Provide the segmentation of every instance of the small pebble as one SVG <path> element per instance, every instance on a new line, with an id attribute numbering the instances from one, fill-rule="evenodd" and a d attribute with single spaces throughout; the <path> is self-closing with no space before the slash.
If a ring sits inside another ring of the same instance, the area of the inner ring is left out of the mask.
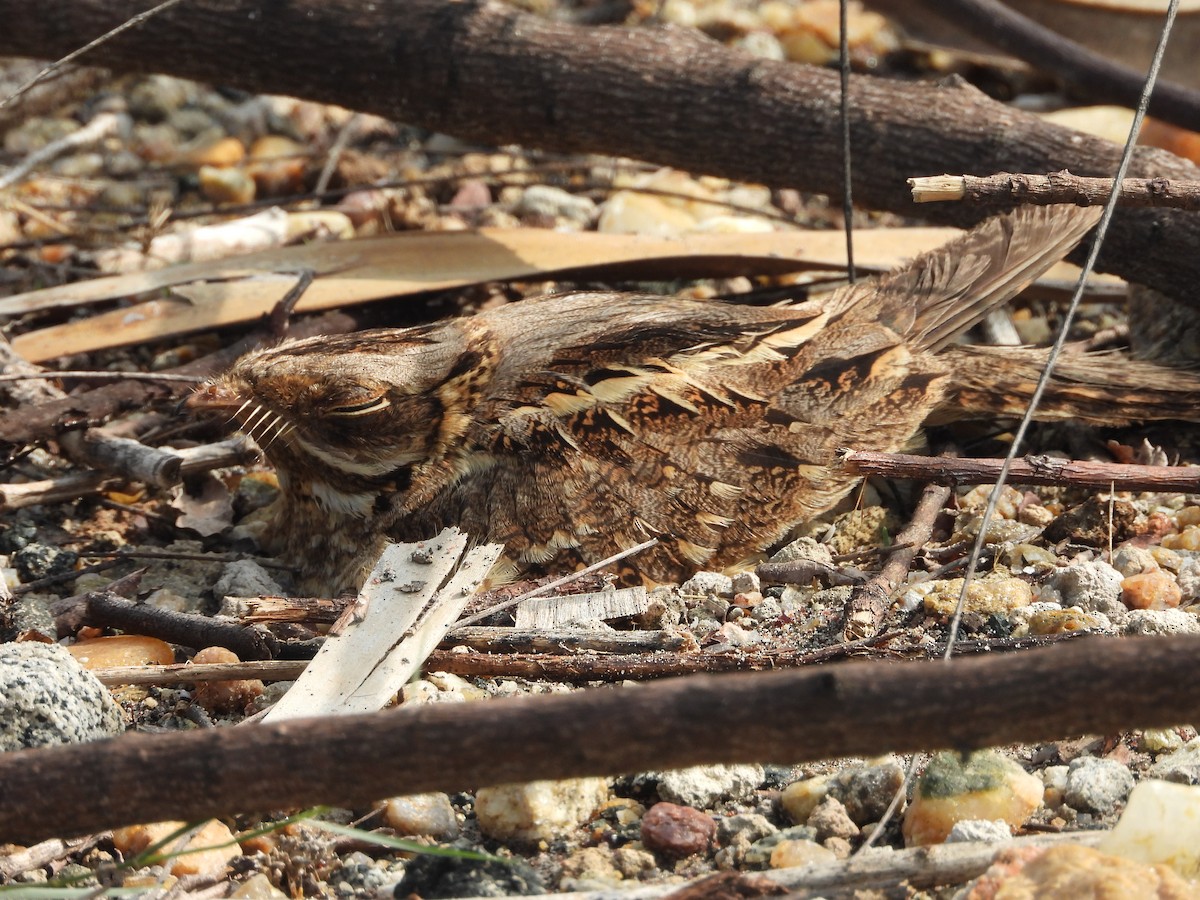
<path id="1" fill-rule="evenodd" d="M 1174 578 L 1168 573 L 1156 567 L 1153 571 L 1145 571 L 1125 578 L 1122 583 L 1121 601 L 1130 609 L 1152 609 L 1159 610 L 1178 607 L 1182 598 L 1182 593 Z"/>
<path id="2" fill-rule="evenodd" d="M 568 834 L 590 819 L 608 797 L 608 781 L 599 777 L 558 781 L 543 781 L 483 788 L 476 793 L 475 809 L 479 828 L 484 835 L 495 840 L 508 840 L 528 844 L 554 839 Z"/>
<path id="3" fill-rule="evenodd" d="M 755 791 L 765 778 L 765 772 L 761 766 L 744 764 L 700 766 L 657 773 L 648 773 L 648 777 L 657 782 L 657 793 L 661 799 L 680 805 L 703 809 L 710 808 L 720 800 L 727 799 L 737 802 L 751 799 Z"/>
<path id="4" fill-rule="evenodd" d="M 177 877 L 198 876 L 216 880 L 224 876 L 229 863 L 243 854 L 228 826 L 215 819 L 209 819 L 182 847 L 168 843 L 163 850 L 168 853 L 178 853 L 182 850 L 196 851 L 168 858 L 163 864 L 171 874 Z M 114 830 L 112 836 L 113 845 L 127 857 L 138 854 L 181 829 L 186 829 L 186 823 L 169 821 L 131 826 Z"/>
<path id="5" fill-rule="evenodd" d="M 999 820 L 963 820 L 955 823 L 946 838 L 945 843 L 967 842 L 1007 842 L 1013 837 L 1007 821 Z"/>
<path id="6" fill-rule="evenodd" d="M 195 702 L 211 713 L 227 713 L 243 710 L 264 692 L 263 681 L 255 679 L 240 679 L 221 681 L 205 681 L 197 682 L 194 691 Z M 190 662 L 195 665 L 233 663 L 240 661 L 237 655 L 228 649 L 219 647 L 209 647 L 199 651 Z"/>
<path id="7" fill-rule="evenodd" d="M 75 643 L 66 649 L 87 669 L 100 669 L 121 666 L 168 665 L 175 662 L 174 652 L 168 643 L 148 636 L 131 634 L 100 637 Z"/>
<path id="8" fill-rule="evenodd" d="M 236 168 L 222 168 L 206 165 L 200 168 L 198 176 L 201 192 L 206 199 L 217 204 L 227 204 L 244 205 L 254 200 L 256 192 L 255 182 L 244 170 Z"/>
<path id="9" fill-rule="evenodd" d="M 1195 888 L 1166 866 L 1154 866 L 1103 853 L 1096 849 L 1072 844 L 1062 844 L 1048 848 L 1025 848 L 1001 850 L 987 872 L 972 884 L 965 895 L 972 900 L 995 897 L 1030 898 L 1152 898 L 1180 900 L 1196 900 Z"/>
<path id="10" fill-rule="evenodd" d="M 944 752 L 934 756 L 919 780 L 914 797 L 905 816 L 902 829 L 907 847 L 920 846 L 944 842 L 956 822 L 977 819 L 1006 821 L 1012 830 L 1018 827 L 1041 805 L 1044 789 L 1042 781 L 1026 772 L 1014 762 L 990 750 L 973 754 L 964 760 L 959 754 Z"/>
<path id="11" fill-rule="evenodd" d="M 383 803 L 383 814 L 385 822 L 401 836 L 428 836 L 441 841 L 453 841 L 459 836 L 459 826 L 455 812 L 447 795 L 440 792 L 394 797 Z"/>
<path id="12" fill-rule="evenodd" d="M 1126 800 L 1134 786 L 1134 779 L 1126 766 L 1116 761 L 1091 757 L 1080 757 L 1069 763 L 1066 784 L 1063 796 L 1064 802 L 1074 809 L 1103 816 L 1111 813 Z"/>
<path id="13" fill-rule="evenodd" d="M 1029 605 L 1033 600 L 1033 591 L 1025 581 L 1006 574 L 990 573 L 984 577 L 975 579 L 968 589 L 965 610 L 983 615 L 1006 614 L 1021 607 Z M 928 591 L 924 599 L 924 606 L 926 613 L 947 618 L 953 614 L 962 590 L 963 578 L 940 581 L 926 582 L 918 586 Z"/>
<path id="14" fill-rule="evenodd" d="M 1149 864 L 1170 866 L 1177 874 L 1194 882 L 1200 875 L 1200 787 L 1170 783 L 1148 779 L 1139 783 L 1130 794 L 1120 819 L 1112 830 L 1104 834 L 1098 847 L 1101 851 Z"/>
<path id="15" fill-rule="evenodd" d="M 816 831 L 818 841 L 824 841 L 832 837 L 842 838 L 848 840 L 859 835 L 859 829 L 849 816 L 844 805 L 836 797 L 828 796 L 816 806 L 805 823 Z"/>
<path id="16" fill-rule="evenodd" d="M 776 844 L 770 855 L 770 867 L 774 869 L 789 868 L 837 862 L 838 858 L 834 852 L 811 840 L 785 840 Z"/>
<path id="17" fill-rule="evenodd" d="M 829 793 L 832 776 L 825 775 L 794 782 L 785 787 L 780 796 L 780 805 L 791 821 L 797 824 L 805 823 L 814 810 Z"/>
<path id="18" fill-rule="evenodd" d="M 1167 549 L 1178 550 L 1196 551 L 1200 550 L 1200 525 L 1189 525 L 1176 535 L 1165 535 L 1162 540 L 1162 546 Z"/>
<path id="19" fill-rule="evenodd" d="M 714 819 L 696 809 L 667 802 L 660 802 L 651 807 L 642 819 L 641 828 L 642 841 L 648 849 L 671 857 L 680 858 L 706 852 L 711 848 L 715 840 L 717 827 Z"/>

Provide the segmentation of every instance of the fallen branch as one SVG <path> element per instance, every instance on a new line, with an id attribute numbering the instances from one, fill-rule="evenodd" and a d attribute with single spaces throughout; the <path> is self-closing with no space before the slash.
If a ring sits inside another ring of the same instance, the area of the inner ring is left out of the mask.
<path id="1" fill-rule="evenodd" d="M 962 201 L 979 204 L 1010 206 L 1013 202 L 1032 205 L 1071 204 L 1082 206 L 1101 205 L 1106 203 L 1114 185 L 1112 179 L 1079 177 L 1063 171 L 1044 175 L 1001 173 L 989 176 L 951 175 L 932 176 L 908 179 L 914 202 Z M 1127 178 L 1122 181 L 1118 197 L 1119 204 L 1127 206 L 1162 207 L 1193 211 L 1200 209 L 1200 182 L 1153 178 L 1147 179 Z"/>
<path id="2" fill-rule="evenodd" d="M 1010 483 L 1057 486 L 1069 485 L 1123 490 L 1189 493 L 1200 492 L 1200 467 L 1166 467 L 1083 461 L 1069 461 L 1042 455 L 1031 455 L 1012 463 L 1008 479 Z M 846 470 L 857 475 L 933 481 L 943 484 L 955 485 L 995 483 L 1003 462 L 999 459 L 970 459 L 921 456 L 870 451 L 844 451 L 840 463 Z"/>
<path id="3" fill-rule="evenodd" d="M 341 105 L 489 145 L 517 143 L 552 151 L 604 153 L 767 185 L 836 194 L 842 183 L 838 73 L 752 57 L 680 28 L 587 28 L 544 19 L 496 2 L 425 0 L 369 5 L 346 0 L 303 0 L 264 7 L 256 19 L 231 17 L 222 3 L 195 0 L 172 9 L 96 49 L 88 59 L 124 71 L 156 71 L 229 85 L 258 93 L 282 93 Z M 1111 177 L 1121 148 L 988 99 L 962 82 L 935 85 L 854 75 L 848 96 L 855 161 L 854 198 L 865 207 L 912 213 L 906 178 L 925 172 L 1069 171 Z M 1194 304 L 1200 274 L 1200 219 L 1173 210 L 1119 210 L 1100 266 Z M 44 4 L 0 0 L 0 54 L 53 57 L 75 50 L 79 34 L 100 34 L 142 10 L 139 0 L 49 0 Z M 1200 175 L 1195 166 L 1161 150 L 1138 148 L 1131 175 L 1193 180 Z M 929 215 L 947 224 L 969 225 L 985 215 L 981 210 L 950 204 L 929 207 Z M 620 110 L 619 118 L 595 115 L 599 108 Z"/>
<path id="4" fill-rule="evenodd" d="M 186 733 L 137 734 L 98 743 L 13 752 L 0 756 L 4 803 L 0 805 L 0 841 L 32 841 L 83 834 L 120 824 L 172 818 L 190 820 L 228 814 L 330 802 L 351 806 L 394 794 L 463 790 L 494 784 L 722 763 L 761 761 L 793 762 L 947 747 L 962 749 L 1137 727 L 1163 727 L 1200 718 L 1200 697 L 1177 688 L 1197 678 L 1200 638 L 1176 636 L 1128 639 L 1093 638 L 1020 654 L 987 655 L 944 662 L 844 664 L 797 671 L 694 677 L 638 686 L 635 690 L 600 690 L 462 704 L 432 704 L 379 713 Z M 620 742 L 594 739 L 604 733 L 622 734 Z"/>

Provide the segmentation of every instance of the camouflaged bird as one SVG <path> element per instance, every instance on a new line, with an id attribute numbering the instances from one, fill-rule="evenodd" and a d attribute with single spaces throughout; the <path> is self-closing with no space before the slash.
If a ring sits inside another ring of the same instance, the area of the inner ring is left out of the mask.
<path id="1" fill-rule="evenodd" d="M 274 549 L 297 570 L 300 590 L 327 593 L 358 586 L 386 539 L 423 540 L 451 523 L 480 538 L 504 543 L 512 566 L 527 571 L 575 568 L 658 535 L 659 545 L 625 562 L 624 580 L 679 581 L 701 568 L 720 569 L 750 559 L 781 541 L 798 524 L 829 511 L 857 482 L 833 465 L 839 448 L 891 450 L 913 446 L 926 422 L 1021 414 L 1046 356 L 1043 350 L 946 346 L 1067 253 L 1097 221 L 1099 211 L 1049 206 L 991 218 L 961 238 L 882 278 L 843 288 L 820 300 L 766 308 L 634 294 L 573 293 L 425 326 L 292 341 L 250 353 L 191 398 L 192 407 L 227 412 L 257 441 L 278 472 L 282 491 Z M 1065 359 L 1040 414 L 1105 423 L 1164 418 L 1196 419 L 1198 377 L 1110 355 Z"/>

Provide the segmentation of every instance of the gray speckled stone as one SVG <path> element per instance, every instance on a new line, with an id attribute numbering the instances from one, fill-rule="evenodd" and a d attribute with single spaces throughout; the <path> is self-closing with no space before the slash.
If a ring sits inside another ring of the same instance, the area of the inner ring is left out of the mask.
<path id="1" fill-rule="evenodd" d="M 1122 574 L 1106 562 L 1096 560 L 1073 564 L 1052 574 L 1036 599 L 1046 601 L 1060 602 L 1063 607 L 1076 606 L 1086 611 L 1102 613 L 1123 622 L 1128 610 L 1120 600 L 1123 578 Z"/>
<path id="2" fill-rule="evenodd" d="M 1150 777 L 1183 784 L 1196 785 L 1200 784 L 1200 740 L 1192 740 L 1179 749 L 1158 759 L 1149 769 L 1147 774 Z"/>
<path id="3" fill-rule="evenodd" d="M 1134 779 L 1127 767 L 1115 761 L 1090 757 L 1082 757 L 1071 761 L 1068 770 L 1064 801 L 1075 810 L 1103 815 L 1115 811 L 1116 807 L 1124 802 L 1134 787 Z"/>
<path id="4" fill-rule="evenodd" d="M 227 564 L 213 587 L 213 594 L 219 603 L 229 596 L 240 597 L 277 596 L 283 595 L 283 590 L 266 569 L 253 560 L 239 560 Z"/>
<path id="5" fill-rule="evenodd" d="M 657 782 L 657 792 L 662 800 L 699 809 L 707 809 L 720 800 L 728 798 L 737 801 L 749 799 L 765 778 L 764 769 L 758 765 L 709 765 L 656 773 L 652 776 Z"/>
<path id="6" fill-rule="evenodd" d="M 121 733 L 124 727 L 120 710 L 107 689 L 75 660 L 66 649 L 57 645 L 26 642 L 0 646 L 0 751 L 97 740 Z"/>

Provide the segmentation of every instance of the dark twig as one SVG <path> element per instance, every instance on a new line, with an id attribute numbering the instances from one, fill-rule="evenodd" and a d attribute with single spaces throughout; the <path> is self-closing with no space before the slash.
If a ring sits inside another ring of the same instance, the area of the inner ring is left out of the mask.
<path id="1" fill-rule="evenodd" d="M 785 671 L 667 679 L 630 690 L 612 689 L 461 704 L 427 704 L 370 714 L 150 735 L 126 735 L 122 739 L 0 754 L 0 782 L 6 788 L 0 809 L 0 841 L 30 841 L 88 833 L 119 824 L 172 818 L 185 820 L 331 802 L 349 807 L 394 794 L 473 789 L 492 784 L 772 759 L 792 762 L 948 747 L 963 749 L 1193 721 L 1200 713 L 1200 697 L 1178 688 L 1195 680 L 1200 641 L 1195 635 L 1120 639 L 1095 637 L 1022 653 L 983 654 L 956 660 L 948 673 L 945 662 L 851 662 Z M 1104 703 L 1064 702 L 1063 697 L 1103 696 Z M 616 728 L 623 740 L 594 739 Z M 147 778 L 147 772 L 168 772 L 171 778 Z"/>
<path id="2" fill-rule="evenodd" d="M 312 284 L 315 278 L 315 271 L 311 269 L 303 269 L 296 273 L 297 281 L 276 304 L 268 316 L 267 330 L 276 338 L 282 338 L 286 336 L 289 330 L 292 315 L 297 304 L 304 294 Z"/>
<path id="3" fill-rule="evenodd" d="M 97 591 L 87 595 L 86 625 L 115 627 L 195 648 L 218 646 L 227 648 L 244 660 L 266 659 L 275 656 L 279 644 L 272 635 L 259 629 L 215 620 L 208 616 L 180 613 L 126 600 L 110 591 Z"/>
<path id="4" fill-rule="evenodd" d="M 1066 36 L 1035 22 L 998 0 L 925 0 L 922 4 L 930 13 L 968 30 L 976 37 L 1044 71 L 1051 71 L 1063 79 L 1077 92 L 1098 102 L 1117 103 L 1132 108 L 1137 107 L 1146 81 L 1144 73 L 1110 60 L 1072 41 Z M 1178 84 L 1164 82 L 1155 86 L 1148 108 L 1154 116 L 1189 130 L 1200 130 L 1200 94 Z"/>

